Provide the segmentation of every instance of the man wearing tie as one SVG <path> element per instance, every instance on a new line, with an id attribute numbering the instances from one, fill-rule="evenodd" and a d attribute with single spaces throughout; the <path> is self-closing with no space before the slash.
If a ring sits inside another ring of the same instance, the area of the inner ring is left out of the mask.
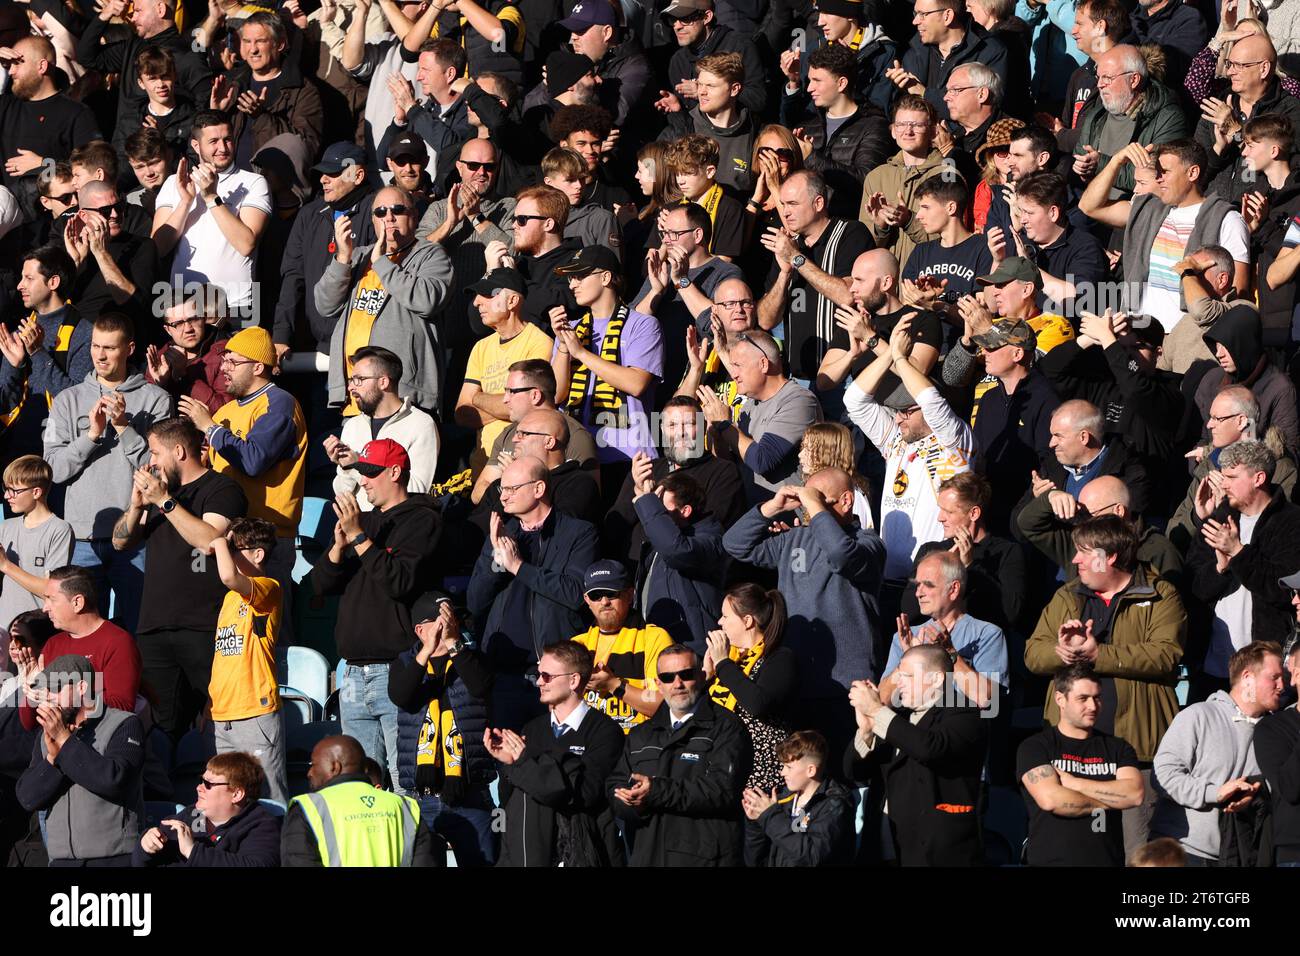
<path id="1" fill-rule="evenodd" d="M 540 699 L 548 711 L 527 722 L 521 736 L 508 729 L 487 729 L 483 740 L 490 754 L 500 763 L 506 826 L 498 866 L 607 866 L 624 864 L 624 855 L 604 793 L 604 781 L 622 752 L 623 734 L 616 722 L 585 704 L 583 697 L 594 666 L 592 653 L 577 642 L 565 641 L 546 646 L 539 660 L 537 682 Z"/>

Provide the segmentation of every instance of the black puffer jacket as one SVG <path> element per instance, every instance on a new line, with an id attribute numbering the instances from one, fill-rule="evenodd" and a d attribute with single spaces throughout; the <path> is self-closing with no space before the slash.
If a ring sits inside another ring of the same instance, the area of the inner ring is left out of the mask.
<path id="1" fill-rule="evenodd" d="M 855 844 L 854 820 L 855 808 L 848 789 L 835 779 L 824 782 L 812 796 L 798 819 L 793 818 L 790 809 L 791 794 L 783 787 L 776 803 L 767 809 L 752 826 L 746 828 L 745 863 L 752 867 L 805 867 L 847 865 L 852 860 Z"/>
<path id="2" fill-rule="evenodd" d="M 636 836 L 630 865 L 663 867 L 738 866 L 742 862 L 741 793 L 752 762 L 752 739 L 739 717 L 703 696 L 692 717 L 676 731 L 672 731 L 670 709 L 665 703 L 651 719 L 631 729 L 622 755 L 605 785 L 611 809 Z M 626 787 L 633 772 L 651 777 L 650 789 L 642 805 L 633 809 L 613 796 L 613 790 Z"/>
<path id="3" fill-rule="evenodd" d="M 800 113 L 798 108 L 801 99 L 805 108 L 809 105 L 805 94 L 782 97 L 781 122 L 791 128 L 803 128 L 805 134 L 812 138 L 813 150 L 804 162 L 805 167 L 819 173 L 832 189 L 827 212 L 833 217 L 851 220 L 857 218 L 862 199 L 863 178 L 866 172 L 883 163 L 895 149 L 885 113 L 872 104 L 860 105 L 855 113 L 837 129 L 835 134 L 828 142 L 826 132 L 826 116 L 824 110 L 816 109 Z"/>

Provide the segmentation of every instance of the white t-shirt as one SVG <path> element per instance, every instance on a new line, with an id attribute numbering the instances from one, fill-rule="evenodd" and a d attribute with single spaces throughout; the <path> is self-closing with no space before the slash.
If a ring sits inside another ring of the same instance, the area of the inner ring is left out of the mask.
<path id="1" fill-rule="evenodd" d="M 845 391 L 845 406 L 851 420 L 879 450 L 886 461 L 880 508 L 881 522 L 879 533 L 886 546 L 885 579 L 896 581 L 910 577 L 914 556 L 922 544 L 945 539 L 937 501 L 938 487 L 954 474 L 970 470 L 975 444 L 970 426 L 955 414 L 936 388 L 928 388 L 915 398 L 932 433 L 915 442 L 905 442 L 891 412 L 864 394 L 854 381 Z"/>
<path id="2" fill-rule="evenodd" d="M 1203 666 L 1206 673 L 1219 678 L 1227 678 L 1229 660 L 1232 654 L 1248 645 L 1252 640 L 1253 595 L 1243 584 L 1225 597 L 1216 602 L 1209 649 Z M 1239 537 L 1243 544 L 1250 544 L 1259 516 L 1238 515 Z"/>
<path id="3" fill-rule="evenodd" d="M 243 315 L 251 315 L 254 299 L 253 276 L 253 258 L 242 254 L 232 246 L 201 197 L 196 197 L 191 206 L 174 256 L 171 282 L 206 282 L 219 286 L 225 294 L 232 310 L 239 309 Z M 244 207 L 261 210 L 270 216 L 272 208 L 268 183 L 262 175 L 233 167 L 219 176 L 217 191 L 223 202 L 237 217 Z M 175 208 L 180 200 L 175 173 L 163 183 L 156 201 L 156 209 Z"/>
<path id="4" fill-rule="evenodd" d="M 1170 210 L 1161 225 L 1151 247 L 1149 273 L 1140 312 L 1157 317 L 1167 333 L 1171 331 L 1184 315 L 1180 303 L 1181 277 L 1174 271 L 1174 265 L 1188 254 L 1187 244 L 1203 203 Z M 1249 232 L 1239 212 L 1231 211 L 1226 214 L 1221 225 L 1217 244 L 1225 248 L 1236 262 L 1249 263 Z"/>

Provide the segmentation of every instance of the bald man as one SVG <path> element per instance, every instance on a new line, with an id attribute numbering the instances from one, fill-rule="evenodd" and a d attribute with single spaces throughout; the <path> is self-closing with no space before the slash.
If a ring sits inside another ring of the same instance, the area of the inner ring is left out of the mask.
<path id="1" fill-rule="evenodd" d="M 571 431 L 566 416 L 555 409 L 538 408 L 521 418 L 512 434 L 512 457 L 535 457 L 545 463 L 552 506 L 559 511 L 598 526 L 605 515 L 594 471 L 575 459 L 565 459 Z M 503 516 L 501 490 L 503 479 L 498 479 L 489 486 L 470 519 L 484 534 L 488 533 L 490 516 L 494 512 Z"/>
<path id="2" fill-rule="evenodd" d="M 474 568 L 466 597 L 468 608 L 482 626 L 481 647 L 497 673 L 493 688 L 494 724 L 519 732 L 527 721 L 543 710 L 535 688 L 539 649 L 558 635 L 566 637 L 584 630 L 582 586 L 586 569 L 598 558 L 597 530 L 592 524 L 554 508 L 547 464 L 532 455 L 517 456 L 503 471 L 500 483 L 502 514 L 491 513 L 488 534 Z"/>
<path id="3" fill-rule="evenodd" d="M 1268 35 L 1250 35 L 1232 44 L 1225 66 L 1232 91 L 1224 98 L 1207 97 L 1200 105 L 1201 117 L 1196 128 L 1195 139 L 1207 149 L 1211 178 L 1221 170 L 1237 161 L 1241 151 L 1240 135 L 1243 122 L 1265 114 L 1284 116 L 1292 123 L 1295 145 L 1300 149 L 1300 100 L 1288 95 L 1282 87 L 1277 74 L 1277 53 Z M 1224 108 L 1230 111 L 1226 113 L 1227 129 L 1223 129 Z"/>
<path id="4" fill-rule="evenodd" d="M 0 96 L 0 154 L 4 163 L 0 180 L 15 193 L 28 219 L 37 219 L 36 175 L 47 161 L 51 164 L 68 159 L 73 149 L 100 137 L 96 122 L 89 108 L 58 91 L 54 77 L 56 66 L 55 51 L 51 43 L 43 37 L 28 36 L 17 40 L 11 48 L 13 56 L 4 58 L 9 74 L 9 95 Z"/>
<path id="5" fill-rule="evenodd" d="M 116 309 L 147 309 L 153 297 L 152 285 L 159 266 L 156 248 L 148 236 L 148 224 L 137 207 L 128 207 L 122 200 L 115 184 L 94 180 L 84 184 L 78 192 L 79 212 L 60 243 L 72 256 L 77 267 L 72 286 L 71 296 L 82 315 L 94 317 L 102 311 Z"/>
<path id="6" fill-rule="evenodd" d="M 689 326 L 686 333 L 687 370 L 673 396 L 695 398 L 701 385 L 709 388 L 738 414 L 739 400 L 728 362 L 728 344 L 734 336 L 757 328 L 756 300 L 750 286 L 741 278 L 728 278 L 718 284 L 711 295 L 713 304 L 709 313 L 704 315 L 712 338 L 711 342 L 702 341 L 696 326 Z"/>
<path id="7" fill-rule="evenodd" d="M 725 534 L 722 544 L 734 558 L 777 571 L 778 588 L 786 599 L 789 620 L 783 640 L 800 655 L 801 701 L 791 716 L 796 726 L 816 727 L 826 735 L 834 753 L 847 742 L 852 730 L 852 716 L 844 697 L 852 681 L 877 677 L 883 662 L 883 635 L 878 634 L 879 591 L 883 577 L 885 546 L 875 531 L 859 527 L 853 512 L 854 490 L 850 477 L 841 469 L 825 469 L 810 476 L 805 485 L 782 486 L 771 499 L 745 513 Z M 797 514 L 800 524 L 781 534 L 770 531 L 774 520 L 789 521 Z"/>
<path id="8" fill-rule="evenodd" d="M 446 863 L 439 855 L 429 827 L 420 825 L 420 808 L 414 800 L 375 788 L 365 770 L 365 753 L 359 741 L 351 736 L 339 735 L 324 738 L 313 747 L 307 776 L 312 792 L 291 800 L 281 832 L 282 865 L 288 867 L 353 866 L 400 866 L 433 867 Z"/>
<path id="9" fill-rule="evenodd" d="M 1077 522 L 1085 517 L 1112 514 L 1131 520 L 1136 526 L 1139 536 L 1138 560 L 1152 565 L 1162 577 L 1179 586 L 1183 580 L 1183 560 L 1181 554 L 1165 535 L 1147 525 L 1139 514 L 1133 512 L 1131 491 L 1122 479 L 1112 474 L 1092 479 L 1079 492 L 1077 498 L 1062 490 L 1052 490 L 1033 499 L 1018 515 L 1018 526 L 1025 539 L 1063 570 L 1068 571 L 1075 551 L 1072 533 Z"/>
<path id="10" fill-rule="evenodd" d="M 826 391 L 842 383 L 850 372 L 856 374 L 870 362 L 871 357 L 888 351 L 888 340 L 899 320 L 906 316 L 912 316 L 911 331 L 914 340 L 910 359 L 922 374 L 929 375 L 937 362 L 943 339 L 943 324 L 936 313 L 905 305 L 898 296 L 900 267 L 898 259 L 886 248 L 865 251 L 855 260 L 850 277 L 850 293 L 853 303 L 853 309 L 836 308 L 838 328 L 819 369 L 816 388 Z M 898 385 L 897 376 L 889 372 L 877 394 L 890 395 Z M 852 348 L 851 339 L 857 339 L 858 347 Z M 874 348 L 869 347 L 873 339 L 877 340 Z"/>

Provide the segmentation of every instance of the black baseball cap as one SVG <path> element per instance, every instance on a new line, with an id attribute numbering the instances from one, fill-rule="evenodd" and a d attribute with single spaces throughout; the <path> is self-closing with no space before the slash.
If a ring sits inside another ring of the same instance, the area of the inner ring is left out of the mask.
<path id="1" fill-rule="evenodd" d="M 349 166 L 364 166 L 365 160 L 365 152 L 361 147 L 349 142 L 339 142 L 331 145 L 325 150 L 320 161 L 311 168 L 313 172 L 336 176 Z"/>
<path id="2" fill-rule="evenodd" d="M 450 598 L 445 592 L 438 590 L 430 590 L 417 597 L 411 607 L 411 622 L 413 626 L 423 622 L 436 620 L 440 614 L 440 603 L 452 603 Z"/>
<path id="3" fill-rule="evenodd" d="M 603 245 L 591 245 L 583 248 L 577 252 L 566 262 L 554 270 L 557 275 L 566 277 L 570 275 L 585 276 L 597 271 L 608 271 L 617 275 L 622 273 L 622 265 L 617 253 Z"/>
<path id="4" fill-rule="evenodd" d="M 501 289 L 507 289 L 524 296 L 527 291 L 523 278 L 516 270 L 502 267 L 490 271 L 477 281 L 467 286 L 467 291 L 473 294 L 491 297 Z"/>
<path id="5" fill-rule="evenodd" d="M 404 157 L 427 161 L 428 153 L 426 145 L 423 139 L 409 131 L 407 131 L 396 137 L 389 146 L 387 156 L 395 160 Z"/>
<path id="6" fill-rule="evenodd" d="M 591 564 L 584 575 L 583 590 L 585 595 L 597 591 L 620 592 L 632 586 L 632 581 L 622 563 L 612 559 L 604 559 Z"/>

